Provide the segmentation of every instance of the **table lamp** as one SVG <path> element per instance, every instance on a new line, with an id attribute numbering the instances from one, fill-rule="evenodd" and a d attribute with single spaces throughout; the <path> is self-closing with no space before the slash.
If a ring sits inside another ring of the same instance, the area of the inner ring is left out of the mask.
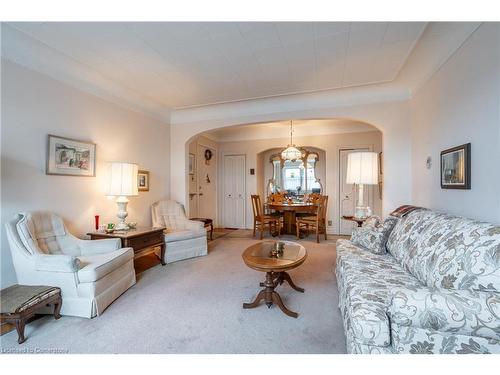
<path id="1" fill-rule="evenodd" d="M 138 172 L 138 166 L 132 163 L 114 162 L 109 163 L 108 186 L 106 196 L 116 196 L 116 202 L 118 206 L 118 211 L 117 216 L 120 222 L 116 225 L 115 230 L 128 230 L 129 228 L 124 219 L 128 216 L 127 210 L 128 196 L 134 196 L 138 195 L 138 188 L 137 184 Z"/>
<path id="2" fill-rule="evenodd" d="M 373 185 L 378 184 L 378 154 L 374 152 L 355 152 L 348 154 L 346 184 L 354 184 L 358 186 L 358 199 L 356 204 L 354 217 L 363 219 L 371 215 L 371 211 L 370 207 L 364 205 L 364 185 Z"/>

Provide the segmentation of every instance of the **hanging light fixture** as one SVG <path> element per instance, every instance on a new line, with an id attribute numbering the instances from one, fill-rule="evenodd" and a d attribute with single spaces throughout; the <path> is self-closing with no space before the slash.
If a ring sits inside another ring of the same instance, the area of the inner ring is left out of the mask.
<path id="1" fill-rule="evenodd" d="M 288 144 L 286 148 L 281 152 L 281 158 L 284 160 L 289 160 L 293 162 L 294 162 L 298 159 L 302 158 L 302 153 L 293 143 L 293 125 L 291 120 L 290 122 L 290 144 Z"/>

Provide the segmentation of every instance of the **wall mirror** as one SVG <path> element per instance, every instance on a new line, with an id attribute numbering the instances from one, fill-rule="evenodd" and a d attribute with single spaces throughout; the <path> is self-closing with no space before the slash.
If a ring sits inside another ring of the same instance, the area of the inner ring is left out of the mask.
<path id="1" fill-rule="evenodd" d="M 302 149 L 304 157 L 295 161 L 283 160 L 280 154 L 272 154 L 269 161 L 272 165 L 273 175 L 268 188 L 268 193 L 279 192 L 277 191 L 286 192 L 290 195 L 301 196 L 305 194 L 318 193 L 322 193 L 322 189 L 321 184 L 316 175 L 316 167 L 319 160 L 319 155 L 315 152 L 311 152 L 305 149 Z"/>

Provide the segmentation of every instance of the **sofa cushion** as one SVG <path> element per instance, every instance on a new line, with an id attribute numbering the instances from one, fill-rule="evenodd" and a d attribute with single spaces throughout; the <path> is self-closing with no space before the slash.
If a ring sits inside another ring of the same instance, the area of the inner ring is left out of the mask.
<path id="1" fill-rule="evenodd" d="M 386 248 L 389 253 L 393 255 L 396 260 L 402 265 L 403 265 L 410 249 L 414 246 L 420 235 L 436 216 L 436 213 L 432 211 L 424 209 L 420 209 L 412 212 L 399 220 L 393 229 L 388 239 Z"/>
<path id="2" fill-rule="evenodd" d="M 132 248 L 123 248 L 118 250 L 102 254 L 87 256 L 82 256 L 78 257 L 80 261 L 81 267 L 77 274 L 81 283 L 97 281 L 116 269 L 134 258 L 134 253 Z"/>
<path id="3" fill-rule="evenodd" d="M 206 237 L 206 231 L 203 227 L 203 229 L 194 231 L 192 230 L 169 230 L 169 228 L 165 234 L 165 242 L 168 243 L 202 237 Z"/>
<path id="4" fill-rule="evenodd" d="M 356 246 L 347 240 L 338 240 L 337 245 L 337 276 L 340 299 L 340 306 L 345 323 L 352 332 L 355 340 L 360 344 L 380 346 L 390 346 L 390 325 L 387 313 L 390 304 L 391 290 L 396 287 L 404 287 L 416 290 L 420 285 L 419 281 L 403 269 L 399 263 L 389 254 L 379 255 L 371 253 Z"/>
<path id="5" fill-rule="evenodd" d="M 500 226 L 476 221 L 470 219 L 429 211 L 416 211 L 401 220 L 394 229 L 389 239 L 388 247 L 402 265 L 406 269 L 428 287 L 451 289 L 470 289 L 488 291 L 500 291 Z"/>
<path id="6" fill-rule="evenodd" d="M 386 245 L 388 238 L 398 219 L 395 217 L 389 216 L 382 222 L 377 218 L 372 221 L 366 221 L 363 226 L 354 229 L 352 235 L 351 240 L 354 244 L 363 248 L 375 254 L 386 254 Z"/>
<path id="7" fill-rule="evenodd" d="M 53 213 L 42 211 L 35 212 L 26 212 L 20 213 L 21 218 L 16 225 L 17 231 L 23 244 L 31 254 L 41 253 L 48 254 L 62 254 L 61 248 L 56 238 L 66 236 L 66 231 L 62 219 Z"/>

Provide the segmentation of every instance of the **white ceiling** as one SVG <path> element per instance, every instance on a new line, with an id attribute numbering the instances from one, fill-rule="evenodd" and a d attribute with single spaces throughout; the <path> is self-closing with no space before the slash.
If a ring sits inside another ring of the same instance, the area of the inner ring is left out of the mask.
<path id="1" fill-rule="evenodd" d="M 277 122 L 272 122 L 257 124 L 244 125 L 224 128 L 207 132 L 202 134 L 215 141 L 220 142 L 226 142 L 281 138 L 289 138 L 290 134 L 289 129 L 290 125 L 290 121 L 281 121 Z M 358 132 L 379 131 L 371 125 L 357 121 L 345 119 L 317 119 L 313 120 L 293 120 L 293 135 L 294 139 L 299 137 L 310 136 L 318 136 L 332 134 L 353 133 Z"/>
<path id="2" fill-rule="evenodd" d="M 12 27 L 68 59 L 98 74 L 100 82 L 104 79 L 121 86 L 133 94 L 167 109 L 174 109 L 215 103 L 363 85 L 394 81 L 426 26 L 425 22 L 412 23 L 362 22 L 349 23 L 337 22 L 240 22 L 180 23 L 158 22 L 140 23 L 104 22 L 76 22 L 72 23 L 8 23 Z M 43 62 L 50 65 L 53 56 Z"/>

